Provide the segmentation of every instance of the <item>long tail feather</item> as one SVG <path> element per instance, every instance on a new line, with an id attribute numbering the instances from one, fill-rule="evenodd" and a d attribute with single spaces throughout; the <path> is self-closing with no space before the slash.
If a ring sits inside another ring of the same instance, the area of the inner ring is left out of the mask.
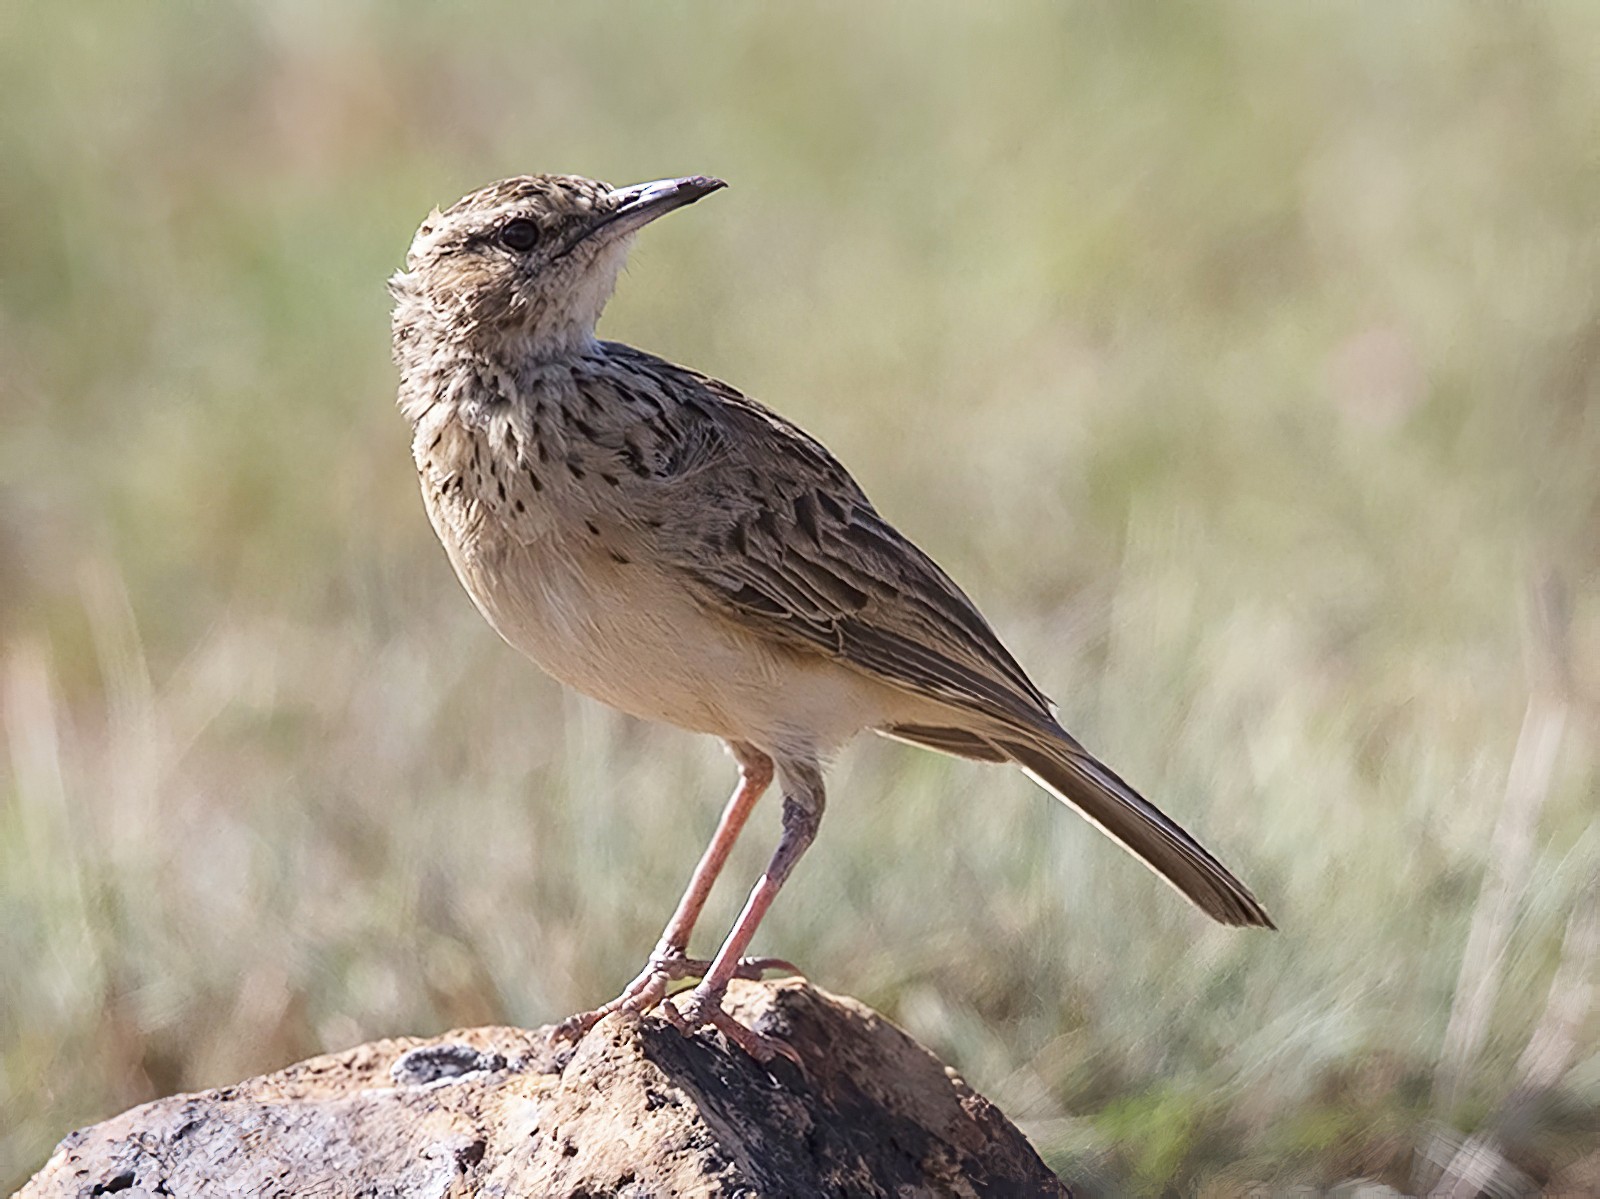
<path id="1" fill-rule="evenodd" d="M 1071 806 L 1141 860 L 1208 915 L 1227 925 L 1275 927 L 1267 912 L 1248 889 L 1189 834 L 1073 741 L 1012 740 L 995 738 L 993 743 L 1021 766 L 1034 781 Z"/>

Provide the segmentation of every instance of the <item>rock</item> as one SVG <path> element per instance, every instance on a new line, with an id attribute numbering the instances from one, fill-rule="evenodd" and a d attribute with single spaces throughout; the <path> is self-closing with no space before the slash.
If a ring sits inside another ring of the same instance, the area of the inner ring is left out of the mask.
<path id="1" fill-rule="evenodd" d="M 550 1029 L 477 1028 L 434 1038 L 379 1041 L 216 1090 L 158 1100 L 68 1136 L 17 1199 L 227 1195 L 423 1197 L 506 1196 L 736 1197 L 781 1196 L 1070 1196 L 1015 1127 L 928 1051 L 872 1010 L 794 979 L 773 983 L 735 983 L 729 1003 L 744 1021 L 791 1042 L 805 1063 L 804 1073 L 782 1058 L 764 1068 L 710 1031 L 687 1039 L 658 1019 L 617 1014 L 598 1024 L 576 1047 L 553 1039 Z"/>

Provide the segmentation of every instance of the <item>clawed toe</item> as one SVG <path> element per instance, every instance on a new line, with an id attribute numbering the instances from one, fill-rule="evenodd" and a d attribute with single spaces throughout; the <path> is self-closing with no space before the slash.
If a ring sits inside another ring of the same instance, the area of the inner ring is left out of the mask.
<path id="1" fill-rule="evenodd" d="M 709 961 L 672 954 L 654 954 L 644 969 L 620 995 L 596 1009 L 567 1017 L 553 1028 L 555 1037 L 576 1043 L 604 1017 L 621 1010 L 642 1015 L 654 1011 L 685 1035 L 700 1027 L 714 1027 L 763 1064 L 779 1054 L 800 1065 L 800 1059 L 791 1046 L 779 1039 L 759 1034 L 738 1023 L 720 1007 L 720 995 L 714 1001 L 698 987 L 685 1001 L 682 1010 L 666 997 L 671 982 L 703 977 L 711 970 Z M 732 977 L 759 981 L 768 970 L 799 976 L 802 971 L 786 960 L 774 957 L 740 958 Z"/>
<path id="2" fill-rule="evenodd" d="M 686 1035 L 692 1033 L 693 1027 L 677 1007 L 673 1001 L 669 999 L 657 1007 L 655 1013 L 680 1033 Z"/>
<path id="3" fill-rule="evenodd" d="M 658 1007 L 666 997 L 668 985 L 675 978 L 698 976 L 691 968 L 704 964 L 681 958 L 669 959 L 653 959 L 619 996 L 596 1009 L 570 1016 L 555 1026 L 555 1035 L 561 1039 L 577 1041 L 602 1019 L 617 1011 L 630 1011 L 642 1015 Z"/>
<path id="4" fill-rule="evenodd" d="M 555 1025 L 552 1031 L 554 1037 L 560 1040 L 575 1042 L 581 1039 L 607 1012 L 603 1008 L 571 1015 Z"/>
<path id="5" fill-rule="evenodd" d="M 750 980 L 760 980 L 767 972 L 778 972 L 795 976 L 803 976 L 803 972 L 789 960 L 776 957 L 747 957 L 739 959 L 733 977 Z M 711 962 L 706 959 L 696 959 L 684 957 L 671 957 L 652 961 L 651 966 L 665 973 L 670 980 L 699 979 L 705 977 L 711 969 Z"/>
<path id="6" fill-rule="evenodd" d="M 785 1057 L 804 1073 L 803 1061 L 792 1045 L 780 1038 L 756 1031 L 739 1022 L 721 1006 L 721 997 L 697 988 L 683 1001 L 681 1008 L 676 999 L 665 1001 L 659 1009 L 661 1015 L 679 1031 L 688 1034 L 701 1027 L 712 1027 L 723 1033 L 726 1038 L 759 1063 L 765 1064 L 780 1056 Z"/>
<path id="7" fill-rule="evenodd" d="M 627 1010 L 642 1014 L 656 1008 L 665 996 L 666 982 L 662 979 L 659 988 L 648 986 L 636 992 L 632 988 L 597 1009 L 572 1015 L 555 1025 L 553 1032 L 558 1039 L 574 1042 L 581 1040 L 594 1026 L 607 1016 L 617 1011 Z"/>
<path id="8" fill-rule="evenodd" d="M 784 959 L 773 957 L 740 958 L 733 977 L 750 980 L 760 980 L 766 972 L 775 971 L 803 978 L 803 972 L 795 965 Z M 700 976 L 705 976 L 703 971 Z"/>
<path id="9" fill-rule="evenodd" d="M 803 1072 L 804 1066 L 797 1049 L 781 1038 L 758 1032 L 740 1023 L 730 1014 L 718 1007 L 708 1013 L 706 1023 L 718 1029 L 732 1042 L 754 1059 L 764 1065 L 778 1056 L 785 1057 Z"/>

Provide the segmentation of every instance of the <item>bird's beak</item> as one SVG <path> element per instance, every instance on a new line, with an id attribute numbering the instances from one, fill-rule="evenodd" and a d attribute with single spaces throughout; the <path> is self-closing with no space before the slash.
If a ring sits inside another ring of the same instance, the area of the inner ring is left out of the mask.
<path id="1" fill-rule="evenodd" d="M 659 180 L 616 189 L 610 194 L 617 206 L 591 231 L 611 237 L 630 234 L 666 213 L 693 203 L 711 193 L 727 186 L 723 180 L 705 175 Z"/>

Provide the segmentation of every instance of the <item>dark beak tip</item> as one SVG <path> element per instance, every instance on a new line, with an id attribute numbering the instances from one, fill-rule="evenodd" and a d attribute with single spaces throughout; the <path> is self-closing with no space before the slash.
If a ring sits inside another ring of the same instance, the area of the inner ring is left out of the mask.
<path id="1" fill-rule="evenodd" d="M 663 215 L 694 203 L 708 195 L 727 186 L 725 181 L 714 176 L 696 175 L 665 179 L 618 189 L 613 194 L 621 203 L 601 218 L 589 229 L 590 234 L 605 229 L 629 234 Z"/>

